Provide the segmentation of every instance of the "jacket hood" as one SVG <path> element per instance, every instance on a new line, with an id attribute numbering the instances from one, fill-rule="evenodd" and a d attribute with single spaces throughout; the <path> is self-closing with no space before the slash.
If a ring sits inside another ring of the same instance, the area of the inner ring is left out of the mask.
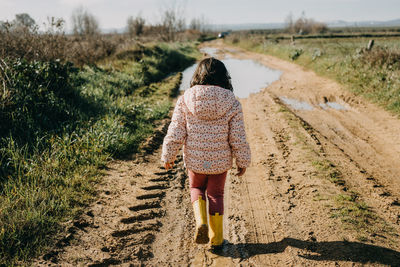
<path id="1" fill-rule="evenodd" d="M 222 117 L 231 109 L 234 104 L 236 100 L 235 96 L 232 91 L 223 88 L 218 86 L 210 85 L 196 85 L 186 90 L 184 94 L 184 102 L 191 113 L 196 117 L 203 120 L 214 120 L 218 119 Z"/>

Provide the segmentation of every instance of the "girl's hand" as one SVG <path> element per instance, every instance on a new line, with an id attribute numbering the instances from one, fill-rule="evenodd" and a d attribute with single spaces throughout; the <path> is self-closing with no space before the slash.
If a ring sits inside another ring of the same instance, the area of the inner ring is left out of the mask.
<path id="1" fill-rule="evenodd" d="M 236 175 L 239 176 L 243 176 L 246 171 L 246 168 L 242 168 L 238 167 L 238 171 Z"/>
<path id="2" fill-rule="evenodd" d="M 164 168 L 168 171 L 170 168 L 171 170 L 174 165 L 174 162 L 170 162 L 172 163 L 164 163 Z"/>

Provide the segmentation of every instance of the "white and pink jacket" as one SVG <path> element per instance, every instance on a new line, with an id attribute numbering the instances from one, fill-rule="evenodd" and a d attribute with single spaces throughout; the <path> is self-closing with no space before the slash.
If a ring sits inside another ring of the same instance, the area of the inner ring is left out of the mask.
<path id="1" fill-rule="evenodd" d="M 186 168 L 198 173 L 207 174 L 220 174 L 232 168 L 232 161 L 235 157 L 237 167 L 245 168 L 249 166 L 251 158 L 250 148 L 246 140 L 241 104 L 235 97 L 232 91 L 216 86 L 210 85 L 197 85 L 185 91 L 184 95 L 178 99 L 166 137 L 164 139 L 162 150 L 162 162 L 172 162 L 175 158 L 182 145 L 184 145 L 184 160 Z"/>

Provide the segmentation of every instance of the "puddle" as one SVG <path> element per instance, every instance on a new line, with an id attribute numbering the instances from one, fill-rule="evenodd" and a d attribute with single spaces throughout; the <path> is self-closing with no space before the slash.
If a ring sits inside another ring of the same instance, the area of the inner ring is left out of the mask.
<path id="1" fill-rule="evenodd" d="M 309 103 L 304 101 L 300 101 L 298 100 L 285 97 L 279 97 L 281 101 L 288 105 L 294 109 L 299 110 L 312 110 L 314 109 Z"/>
<path id="2" fill-rule="evenodd" d="M 326 109 L 330 108 L 338 110 L 347 110 L 347 108 L 336 102 L 325 102 L 327 103 L 323 103 L 319 104 L 322 108 L 326 110 Z"/>
<path id="3" fill-rule="evenodd" d="M 279 97 L 281 101 L 292 108 L 296 110 L 312 110 L 314 109 L 313 105 L 312 105 L 305 101 L 298 101 L 300 100 L 284 97 Z M 322 109 L 326 110 L 332 108 L 330 109 L 341 110 L 347 110 L 347 108 L 336 102 L 327 102 L 325 103 L 320 103 L 319 105 Z"/>
<path id="4" fill-rule="evenodd" d="M 237 59 L 229 57 L 222 60 L 229 72 L 232 78 L 232 86 L 233 86 L 235 95 L 240 98 L 244 98 L 248 97 L 250 93 L 255 93 L 266 87 L 271 83 L 279 79 L 281 72 L 277 70 L 274 70 L 252 60 L 242 59 Z M 189 87 L 191 79 L 197 65 L 196 64 L 184 70 L 180 90 L 185 90 Z M 211 56 L 215 56 L 219 49 L 209 47 L 201 48 L 201 51 Z"/>
<path id="5" fill-rule="evenodd" d="M 182 80 L 180 86 L 180 90 L 185 90 L 189 88 L 190 86 L 190 82 L 195 70 L 197 66 L 197 63 L 185 69 L 182 73 Z"/>

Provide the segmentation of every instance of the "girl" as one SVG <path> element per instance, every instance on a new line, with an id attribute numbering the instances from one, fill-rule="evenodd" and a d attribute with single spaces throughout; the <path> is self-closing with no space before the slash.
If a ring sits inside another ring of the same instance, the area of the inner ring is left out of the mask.
<path id="1" fill-rule="evenodd" d="M 188 170 L 191 198 L 196 222 L 195 243 L 206 244 L 210 239 L 212 248 L 220 247 L 223 242 L 223 215 L 224 207 L 223 202 L 224 186 L 228 170 L 232 168 L 232 162 L 235 157 L 238 170 L 237 176 L 242 176 L 245 172 L 250 163 L 250 149 L 246 139 L 241 105 L 234 95 L 229 74 L 224 64 L 213 57 L 202 60 L 198 65 L 190 83 L 191 88 L 185 91 L 184 95 L 178 98 L 169 128 L 162 147 L 162 160 L 167 170 L 172 167 L 176 156 L 180 148 L 184 144 L 184 163 Z M 206 190 L 209 206 L 209 226 L 208 228 L 205 196 Z"/>

